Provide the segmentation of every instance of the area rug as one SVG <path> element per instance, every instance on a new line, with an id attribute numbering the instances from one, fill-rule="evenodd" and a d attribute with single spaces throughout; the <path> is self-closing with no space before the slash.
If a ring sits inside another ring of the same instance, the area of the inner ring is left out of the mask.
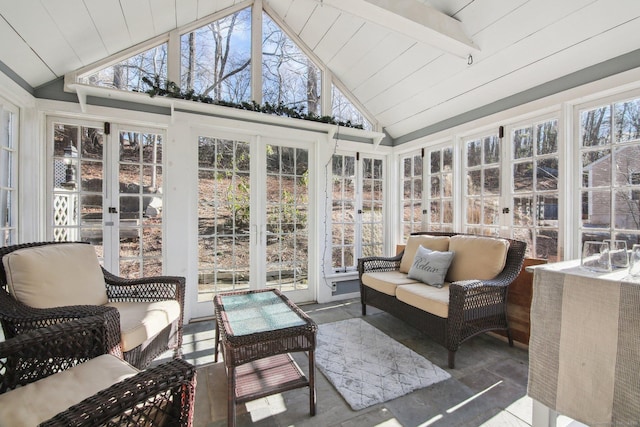
<path id="1" fill-rule="evenodd" d="M 449 378 L 450 374 L 432 363 L 425 358 L 390 337 L 360 318 L 351 319 L 319 325 L 315 356 L 317 366 L 355 411 L 390 400 Z"/>

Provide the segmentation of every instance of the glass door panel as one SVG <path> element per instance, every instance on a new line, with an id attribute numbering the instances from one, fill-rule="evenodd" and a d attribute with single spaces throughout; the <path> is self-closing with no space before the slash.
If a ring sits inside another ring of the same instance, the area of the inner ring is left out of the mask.
<path id="1" fill-rule="evenodd" d="M 284 292 L 309 290 L 308 273 L 308 243 L 309 155 L 307 149 L 271 145 L 267 145 L 266 168 L 266 287 L 279 289 Z"/>
<path id="2" fill-rule="evenodd" d="M 213 294 L 220 292 L 249 289 L 250 279 L 250 247 L 251 243 L 250 226 L 251 217 L 250 168 L 250 147 L 249 142 L 200 136 L 198 140 L 198 160 L 199 166 L 198 189 L 198 302 L 211 301 Z"/>
<path id="3" fill-rule="evenodd" d="M 162 220 L 163 202 L 162 187 L 163 183 L 162 166 L 162 135 L 158 134 L 131 130 L 122 130 L 118 133 L 119 141 L 118 186 L 118 217 L 119 267 L 121 275 L 127 277 L 140 277 L 162 274 Z"/>
<path id="4" fill-rule="evenodd" d="M 104 133 L 101 127 L 85 125 L 53 123 L 52 181 L 53 185 L 51 211 L 53 235 L 54 241 L 90 241 L 96 248 L 98 254 L 103 257 L 103 184 L 105 175 L 104 160 Z"/>

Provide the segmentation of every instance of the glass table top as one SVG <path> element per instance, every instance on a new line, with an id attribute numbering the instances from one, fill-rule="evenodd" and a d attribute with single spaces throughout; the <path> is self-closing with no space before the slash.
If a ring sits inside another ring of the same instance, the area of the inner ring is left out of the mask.
<path id="1" fill-rule="evenodd" d="M 235 295 L 227 295 L 220 297 L 233 335 L 239 336 L 305 325 L 306 323 L 298 314 L 277 295 L 272 292 L 259 292 Z"/>

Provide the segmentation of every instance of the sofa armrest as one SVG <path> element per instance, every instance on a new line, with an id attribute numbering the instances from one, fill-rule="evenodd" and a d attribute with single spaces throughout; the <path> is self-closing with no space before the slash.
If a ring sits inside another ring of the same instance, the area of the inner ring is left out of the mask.
<path id="1" fill-rule="evenodd" d="M 361 279 L 363 274 L 369 272 L 378 272 L 399 270 L 403 252 L 393 257 L 366 257 L 358 259 L 358 268 L 359 278 Z"/>

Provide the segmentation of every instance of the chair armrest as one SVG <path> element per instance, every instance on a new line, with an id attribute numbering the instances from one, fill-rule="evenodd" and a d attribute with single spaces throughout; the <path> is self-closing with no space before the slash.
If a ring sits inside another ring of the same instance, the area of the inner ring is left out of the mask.
<path id="1" fill-rule="evenodd" d="M 6 339 L 12 338 L 27 332 L 65 322 L 95 316 L 101 316 L 109 325 L 109 332 L 108 341 L 112 349 L 111 354 L 118 356 L 122 355 L 120 348 L 120 319 L 119 312 L 113 307 L 90 305 L 84 305 L 64 306 L 44 309 L 30 307 L 13 298 L 5 291 L 0 289 L 0 320 Z"/>
<path id="2" fill-rule="evenodd" d="M 190 426 L 193 418 L 196 380 L 196 368 L 182 359 L 176 359 L 161 365 L 145 370 L 110 387 L 85 400 L 41 424 L 46 427 L 59 426 L 89 427 L 107 425 L 129 425 L 136 420 L 145 420 L 145 424 L 157 426 Z"/>
<path id="3" fill-rule="evenodd" d="M 85 361 L 104 354 L 112 353 L 112 335 L 116 333 L 118 341 L 120 336 L 118 311 L 109 310 L 105 315 L 91 316 L 68 321 L 33 330 L 0 342 L 0 394 L 5 392 L 49 376 L 55 373 L 69 368 Z"/>
<path id="4" fill-rule="evenodd" d="M 184 304 L 185 286 L 185 278 L 178 276 L 155 276 L 129 279 L 117 276 L 109 272 L 103 268 L 103 272 L 107 289 L 107 296 L 110 301 L 121 302 L 143 301 L 148 302 L 167 300 L 177 300 L 183 308 Z"/>
<path id="5" fill-rule="evenodd" d="M 492 283 L 491 281 L 471 280 L 452 282 L 449 287 L 449 314 L 457 312 L 468 312 L 471 310 L 497 304 L 505 304 L 508 284 L 500 283 Z"/>
<path id="6" fill-rule="evenodd" d="M 393 257 L 366 257 L 358 259 L 358 271 L 360 280 L 364 273 L 378 271 L 378 272 L 399 270 L 402 257 L 404 251 Z"/>

